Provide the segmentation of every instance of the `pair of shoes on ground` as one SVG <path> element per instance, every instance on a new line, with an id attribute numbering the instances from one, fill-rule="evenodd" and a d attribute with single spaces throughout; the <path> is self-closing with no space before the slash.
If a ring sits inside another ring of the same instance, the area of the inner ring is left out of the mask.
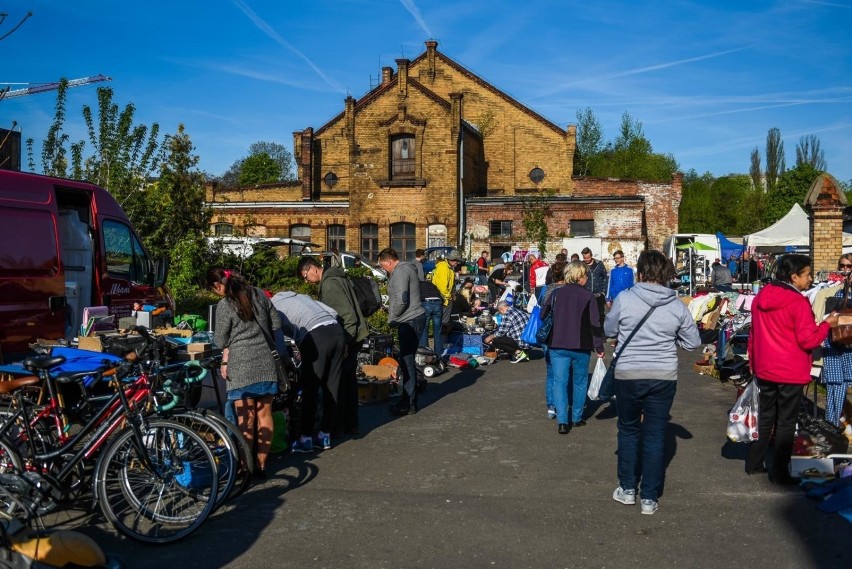
<path id="1" fill-rule="evenodd" d="M 396 416 L 400 416 L 413 415 L 417 413 L 417 407 L 413 405 L 406 405 L 396 404 L 389 407 L 390 414 Z"/>
<path id="2" fill-rule="evenodd" d="M 310 453 L 319 448 L 324 450 L 328 450 L 332 448 L 330 435 L 327 433 L 319 432 L 315 438 L 300 438 L 292 443 L 292 452 L 299 453 Z"/>
<path id="3" fill-rule="evenodd" d="M 511 361 L 511 363 L 517 363 L 530 360 L 530 359 L 527 353 L 523 350 L 518 350 Z"/>
<path id="4" fill-rule="evenodd" d="M 619 486 L 618 485 L 613 494 L 613 499 L 616 501 L 626 505 L 635 505 L 636 501 L 636 493 L 635 489 L 626 490 Z M 658 502 L 655 500 L 645 499 L 641 499 L 640 502 L 641 513 L 647 515 L 653 515 L 658 509 Z"/>

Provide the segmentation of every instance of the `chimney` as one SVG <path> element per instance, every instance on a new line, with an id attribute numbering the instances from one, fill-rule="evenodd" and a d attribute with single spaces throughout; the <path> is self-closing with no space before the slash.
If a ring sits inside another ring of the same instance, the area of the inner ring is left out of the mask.
<path id="1" fill-rule="evenodd" d="M 397 59 L 396 61 L 398 69 L 398 88 L 400 95 L 404 97 L 407 95 L 408 70 L 410 61 L 407 59 Z"/>
<path id="2" fill-rule="evenodd" d="M 389 83 L 393 78 L 393 69 L 387 66 L 382 68 L 382 76 L 381 85 L 385 85 Z"/>
<path id="3" fill-rule="evenodd" d="M 438 45 L 438 42 L 434 40 L 427 40 L 425 43 L 427 51 L 427 73 L 430 80 L 434 80 L 435 76 L 436 49 Z"/>

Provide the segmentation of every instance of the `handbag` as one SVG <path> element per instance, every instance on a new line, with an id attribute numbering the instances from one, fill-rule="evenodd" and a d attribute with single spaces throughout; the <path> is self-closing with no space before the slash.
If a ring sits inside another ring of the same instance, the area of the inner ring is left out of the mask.
<path id="1" fill-rule="evenodd" d="M 297 374 L 288 369 L 276 348 L 274 343 L 270 335 L 264 327 L 256 320 L 255 320 L 262 332 L 270 349 L 270 353 L 275 364 L 278 388 L 278 393 L 275 399 L 286 400 L 295 392 L 295 386 L 298 376 Z"/>
<path id="2" fill-rule="evenodd" d="M 527 323 L 520 337 L 521 341 L 531 345 L 538 345 L 537 333 L 543 323 L 540 317 L 540 308 L 537 304 L 532 310 Z"/>
<path id="3" fill-rule="evenodd" d="M 626 347 L 641 327 L 657 307 L 653 305 L 623 343 L 619 347 L 618 353 L 614 355 L 601 384 L 598 396 L 599 400 L 609 400 L 614 396 L 615 380 L 615 370 L 618 359 Z"/>
<path id="4" fill-rule="evenodd" d="M 841 344 L 848 345 L 852 344 L 852 307 L 849 306 L 849 292 L 850 284 L 848 278 L 844 285 L 843 296 L 840 298 L 830 298 L 826 300 L 826 312 L 829 313 L 833 311 L 839 312 L 840 316 L 837 327 L 831 329 L 831 342 Z"/>
<path id="5" fill-rule="evenodd" d="M 535 336 L 537 345 L 548 344 L 552 335 L 553 319 L 556 307 L 556 291 L 554 291 L 550 310 L 548 313 L 543 319 L 539 317 L 541 322 Z"/>

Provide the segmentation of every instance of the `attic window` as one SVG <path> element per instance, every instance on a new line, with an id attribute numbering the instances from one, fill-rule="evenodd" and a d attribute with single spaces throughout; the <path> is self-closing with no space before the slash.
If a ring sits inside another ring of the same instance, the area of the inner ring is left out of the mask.
<path id="1" fill-rule="evenodd" d="M 414 178 L 415 174 L 415 136 L 408 134 L 403 134 L 391 137 L 391 180 L 409 180 Z"/>
<path id="2" fill-rule="evenodd" d="M 536 167 L 530 171 L 529 176 L 530 179 L 533 183 L 538 184 L 544 179 L 545 175 L 544 171 L 540 168 Z"/>
<path id="3" fill-rule="evenodd" d="M 330 188 L 334 188 L 337 184 L 339 180 L 338 176 L 333 172 L 328 172 L 324 178 L 324 182 L 326 186 Z"/>

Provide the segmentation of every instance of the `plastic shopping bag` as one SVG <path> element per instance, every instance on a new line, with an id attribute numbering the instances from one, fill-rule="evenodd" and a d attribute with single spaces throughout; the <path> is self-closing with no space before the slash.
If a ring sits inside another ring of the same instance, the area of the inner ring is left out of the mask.
<path id="1" fill-rule="evenodd" d="M 536 337 L 537 332 L 541 326 L 540 310 L 540 306 L 535 306 L 532 311 L 527 324 L 522 333 L 520 339 L 530 345 L 538 345 L 539 343 Z"/>
<path id="2" fill-rule="evenodd" d="M 727 429 L 727 438 L 733 442 L 750 442 L 758 440 L 758 411 L 759 391 L 756 380 L 752 379 L 746 386 L 729 413 L 729 417 Z"/>
<path id="3" fill-rule="evenodd" d="M 607 371 L 607 367 L 604 363 L 602 358 L 597 358 L 597 362 L 589 384 L 587 394 L 590 400 L 598 400 L 600 389 L 603 383 Z"/>

